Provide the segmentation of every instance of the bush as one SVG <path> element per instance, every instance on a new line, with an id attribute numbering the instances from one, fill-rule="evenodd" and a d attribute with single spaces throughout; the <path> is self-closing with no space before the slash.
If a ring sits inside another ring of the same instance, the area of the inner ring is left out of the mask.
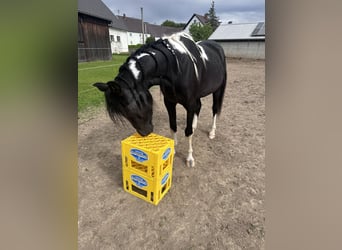
<path id="1" fill-rule="evenodd" d="M 154 42 L 155 42 L 155 37 L 153 36 L 151 36 L 147 38 L 145 42 L 147 44 Z"/>
<path id="2" fill-rule="evenodd" d="M 193 23 L 190 27 L 189 31 L 193 38 L 196 42 L 202 40 L 207 40 L 212 33 L 213 31 L 212 27 L 208 24 L 206 24 L 202 26 L 197 23 Z"/>
<path id="3" fill-rule="evenodd" d="M 137 44 L 135 45 L 128 45 L 128 48 L 131 49 L 135 49 L 135 50 L 141 47 L 143 45 L 141 44 Z"/>
<path id="4" fill-rule="evenodd" d="M 129 53 L 132 54 L 133 53 L 143 45 L 141 44 L 137 44 L 135 45 L 128 45 Z"/>

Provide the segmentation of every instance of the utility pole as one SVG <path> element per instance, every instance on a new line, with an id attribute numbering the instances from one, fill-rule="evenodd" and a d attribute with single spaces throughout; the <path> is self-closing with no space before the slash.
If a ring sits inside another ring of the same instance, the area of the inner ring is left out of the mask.
<path id="1" fill-rule="evenodd" d="M 145 40 L 144 37 L 144 28 L 143 13 L 143 7 L 141 7 L 141 15 L 142 29 L 142 44 L 146 43 L 143 41 Z"/>

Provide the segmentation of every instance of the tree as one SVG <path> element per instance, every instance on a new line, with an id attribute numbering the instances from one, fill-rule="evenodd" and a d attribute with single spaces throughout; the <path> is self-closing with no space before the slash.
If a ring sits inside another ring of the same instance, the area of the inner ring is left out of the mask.
<path id="1" fill-rule="evenodd" d="M 190 29 L 189 30 L 191 35 L 196 42 L 202 40 L 207 40 L 211 34 L 212 34 L 213 30 L 210 24 L 206 24 L 202 26 L 201 25 L 197 23 L 193 23 L 190 27 Z"/>
<path id="2" fill-rule="evenodd" d="M 186 25 L 183 23 L 177 23 L 173 21 L 169 20 L 165 20 L 161 25 L 162 26 L 174 27 L 178 28 L 182 28 Z"/>
<path id="3" fill-rule="evenodd" d="M 212 0 L 210 9 L 209 9 L 208 13 L 206 13 L 207 18 L 208 16 L 210 27 L 211 25 L 213 32 L 218 27 L 220 23 L 218 17 L 217 18 L 215 8 L 215 4 L 214 0 Z"/>

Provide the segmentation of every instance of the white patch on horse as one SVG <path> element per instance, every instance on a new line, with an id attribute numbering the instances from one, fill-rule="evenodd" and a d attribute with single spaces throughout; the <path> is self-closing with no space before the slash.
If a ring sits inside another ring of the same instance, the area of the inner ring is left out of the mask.
<path id="1" fill-rule="evenodd" d="M 152 52 L 146 53 L 144 52 L 136 56 L 137 59 L 140 59 L 145 56 L 150 56 L 150 54 L 149 53 L 153 54 L 151 55 L 156 55 L 156 53 L 152 51 Z"/>
<path id="2" fill-rule="evenodd" d="M 142 53 L 139 55 L 135 57 L 138 59 L 139 59 L 145 56 L 146 56 L 150 55 L 146 53 Z"/>
<path id="3" fill-rule="evenodd" d="M 184 37 L 194 42 L 192 38 L 188 34 L 184 33 L 177 33 L 165 38 L 170 42 L 170 43 L 174 48 L 174 49 L 183 54 L 187 54 L 190 58 L 192 60 L 195 72 L 196 77 L 198 80 L 198 71 L 196 63 L 196 59 L 180 39 L 182 37 Z"/>
<path id="4" fill-rule="evenodd" d="M 193 120 L 192 127 L 194 131 L 197 127 L 198 117 L 195 113 Z"/>
<path id="5" fill-rule="evenodd" d="M 200 51 L 200 55 L 203 61 L 204 65 L 206 64 L 205 61 L 209 61 L 208 57 L 205 51 L 202 46 L 197 43 L 197 45 Z"/>
<path id="6" fill-rule="evenodd" d="M 185 47 L 183 43 L 180 41 L 180 37 L 178 36 L 171 36 L 170 38 L 169 36 L 169 41 L 171 45 L 172 45 L 174 49 L 183 54 L 186 54 L 187 53 L 186 48 L 183 47 Z"/>
<path id="7" fill-rule="evenodd" d="M 133 74 L 136 80 L 138 79 L 140 72 L 137 68 L 136 65 L 136 61 L 132 59 L 130 59 L 128 63 L 129 64 L 129 68 Z"/>
<path id="8" fill-rule="evenodd" d="M 211 131 L 209 133 L 209 137 L 210 139 L 214 139 L 216 135 L 215 133 L 216 129 L 216 119 L 217 115 L 215 114 L 213 118 L 213 122 Z"/>
<path id="9" fill-rule="evenodd" d="M 175 132 L 171 129 L 170 128 L 171 138 L 175 139 L 174 140 L 174 145 L 175 147 L 178 143 L 177 136 L 177 132 Z M 174 154 L 176 154 L 176 150 L 174 147 Z"/>
<path id="10" fill-rule="evenodd" d="M 189 167 L 193 167 L 195 166 L 195 162 L 192 154 L 193 150 L 192 145 L 192 136 L 194 135 L 190 135 L 189 138 L 189 147 L 187 159 L 187 166 Z"/>

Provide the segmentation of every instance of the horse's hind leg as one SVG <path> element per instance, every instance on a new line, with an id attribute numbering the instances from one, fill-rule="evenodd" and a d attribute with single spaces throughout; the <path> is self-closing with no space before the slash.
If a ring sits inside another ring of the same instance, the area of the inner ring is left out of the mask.
<path id="1" fill-rule="evenodd" d="M 213 104 L 212 108 L 213 116 L 212 127 L 209 133 L 209 137 L 210 139 L 214 139 L 216 135 L 216 121 L 218 110 L 218 103 L 220 92 L 218 89 L 217 91 L 213 93 Z"/>
<path id="2" fill-rule="evenodd" d="M 194 129 L 193 127 L 197 121 L 195 121 L 195 112 L 191 110 L 187 110 L 187 123 L 185 131 L 185 136 L 188 137 L 189 143 L 188 155 L 186 161 L 187 166 L 190 167 L 194 167 L 195 165 L 195 161 L 192 154 L 193 153 L 192 142 L 192 138 Z"/>
<path id="3" fill-rule="evenodd" d="M 209 133 L 209 137 L 210 139 L 214 139 L 216 135 L 216 122 L 217 114 L 214 114 L 213 116 L 213 120 L 212 127 Z"/>
<path id="4" fill-rule="evenodd" d="M 212 127 L 209 133 L 209 137 L 210 139 L 214 139 L 216 135 L 216 122 L 217 116 L 221 111 L 221 109 L 223 101 L 224 93 L 226 84 L 224 83 L 218 90 L 213 93 L 213 107 L 212 105 L 213 118 Z"/>

